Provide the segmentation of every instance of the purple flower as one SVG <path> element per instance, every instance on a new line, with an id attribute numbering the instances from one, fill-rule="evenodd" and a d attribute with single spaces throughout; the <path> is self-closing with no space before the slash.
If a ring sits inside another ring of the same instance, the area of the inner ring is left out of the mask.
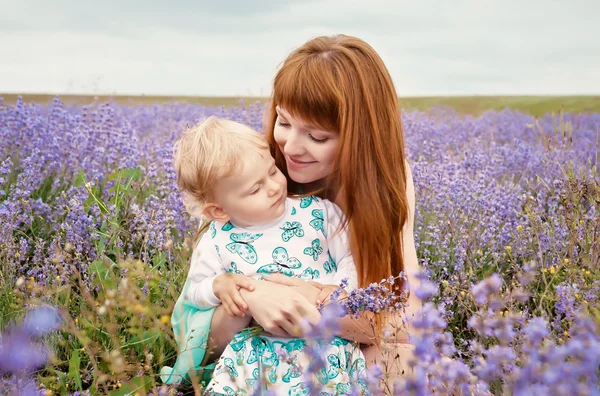
<path id="1" fill-rule="evenodd" d="M 473 294 L 475 301 L 479 304 L 483 304 L 489 299 L 491 295 L 498 292 L 502 286 L 503 281 L 498 274 L 494 273 L 489 277 L 483 280 L 477 284 L 472 287 L 471 291 Z"/>
<path id="2" fill-rule="evenodd" d="M 36 308 L 28 313 L 24 320 L 22 327 L 25 332 L 29 335 L 38 337 L 45 335 L 51 331 L 56 330 L 59 328 L 62 321 L 57 310 L 51 307 L 44 306 L 42 307 Z"/>
<path id="3" fill-rule="evenodd" d="M 48 352 L 41 344 L 33 343 L 27 335 L 19 332 L 14 332 L 13 334 L 7 335 L 2 337 L 2 341 L 0 345 L 0 372 L 5 372 L 15 374 L 21 373 L 26 374 L 30 373 L 44 366 L 48 357 Z"/>
<path id="4" fill-rule="evenodd" d="M 429 281 L 422 281 L 419 286 L 415 291 L 415 295 L 420 299 L 422 300 L 426 300 L 432 297 L 438 293 L 438 287 L 433 283 Z"/>

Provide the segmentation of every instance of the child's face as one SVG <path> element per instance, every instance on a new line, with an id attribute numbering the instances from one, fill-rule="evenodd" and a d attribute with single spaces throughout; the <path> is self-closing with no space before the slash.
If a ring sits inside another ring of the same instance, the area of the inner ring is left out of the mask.
<path id="1" fill-rule="evenodd" d="M 285 210 L 285 200 L 287 196 L 287 179 L 276 166 L 273 158 L 268 150 L 249 150 L 240 160 L 239 169 L 232 175 L 219 180 L 213 188 L 213 195 L 214 201 L 234 224 L 241 226 L 250 226 L 268 222 L 282 216 Z"/>

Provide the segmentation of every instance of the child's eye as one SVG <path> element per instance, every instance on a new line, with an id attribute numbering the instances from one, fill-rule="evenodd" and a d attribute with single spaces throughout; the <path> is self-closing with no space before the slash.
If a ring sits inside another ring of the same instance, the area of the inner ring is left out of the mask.
<path id="1" fill-rule="evenodd" d="M 253 189 L 250 193 L 250 195 L 254 195 L 257 194 L 260 189 L 260 186 L 257 186 L 257 187 Z"/>
<path id="2" fill-rule="evenodd" d="M 270 172 L 270 176 L 272 176 L 276 174 L 277 172 L 277 168 L 275 167 L 273 167 Z"/>

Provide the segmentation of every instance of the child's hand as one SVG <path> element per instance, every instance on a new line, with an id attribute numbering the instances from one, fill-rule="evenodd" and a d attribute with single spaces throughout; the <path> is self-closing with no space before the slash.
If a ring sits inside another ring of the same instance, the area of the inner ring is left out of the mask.
<path id="1" fill-rule="evenodd" d="M 227 313 L 232 316 L 236 316 L 245 317 L 246 315 L 244 311 L 248 311 L 248 307 L 241 295 L 239 291 L 242 287 L 243 288 L 249 291 L 253 291 L 254 287 L 252 283 L 252 279 L 244 275 L 227 273 L 225 274 L 218 275 L 213 282 L 213 291 L 215 296 L 219 298 Z"/>
<path id="2" fill-rule="evenodd" d="M 339 289 L 341 287 L 338 285 L 324 285 L 317 282 L 311 281 L 308 282 L 319 289 L 321 290 L 316 298 L 315 304 L 320 305 L 324 303 L 330 295 L 333 292 Z M 344 293 L 344 291 L 341 292 Z"/>

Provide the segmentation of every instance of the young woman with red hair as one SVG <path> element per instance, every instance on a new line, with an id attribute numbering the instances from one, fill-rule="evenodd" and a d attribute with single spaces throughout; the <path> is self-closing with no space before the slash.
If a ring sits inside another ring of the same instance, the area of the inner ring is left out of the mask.
<path id="1" fill-rule="evenodd" d="M 351 250 L 356 264 L 359 286 L 364 287 L 403 272 L 408 275 L 407 283 L 398 281 L 397 287 L 416 288 L 418 267 L 413 234 L 415 201 L 412 177 L 406 160 L 404 139 L 397 94 L 388 71 L 380 57 L 371 46 L 357 38 L 339 35 L 312 39 L 290 54 L 275 77 L 272 96 L 264 117 L 264 130 L 277 164 L 288 179 L 288 190 L 291 195 L 316 195 L 331 200 L 341 207 L 347 219 Z M 271 334 L 284 336 L 289 335 L 300 336 L 301 322 L 307 317 L 314 321 L 320 318 L 314 304 L 320 292 L 319 286 L 297 279 L 274 275 L 267 282 L 255 281 L 254 292 L 241 291 L 249 307 L 248 313 Z M 339 336 L 365 344 L 364 352 L 367 358 L 390 367 L 406 369 L 405 363 L 411 353 L 408 336 L 399 333 L 396 339 L 399 355 L 396 362 L 384 362 L 377 342 L 382 336 L 377 333 L 389 322 L 401 323 L 401 318 L 375 317 L 378 326 L 371 326 L 374 314 L 358 318 L 344 317 L 339 322 L 341 330 Z M 212 317 L 209 346 L 213 351 L 212 358 L 217 358 L 225 346 L 240 329 L 236 324 L 237 318 L 231 318 L 218 308 Z M 410 316 L 420 308 L 421 302 L 411 293 L 406 314 Z"/>

